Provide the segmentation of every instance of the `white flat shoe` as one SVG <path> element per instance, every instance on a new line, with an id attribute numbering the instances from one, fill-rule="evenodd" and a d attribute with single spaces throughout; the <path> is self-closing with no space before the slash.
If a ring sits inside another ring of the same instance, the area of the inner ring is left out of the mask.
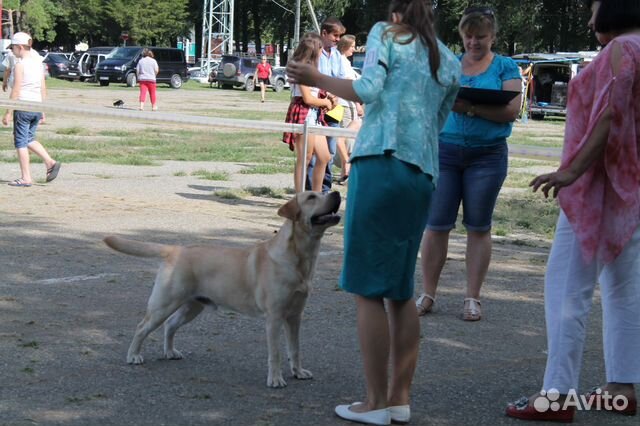
<path id="1" fill-rule="evenodd" d="M 411 417 L 410 410 L 410 405 L 402 405 L 400 406 L 394 406 L 388 407 L 390 414 L 392 424 L 393 423 L 401 424 L 405 424 L 409 422 Z"/>
<path id="2" fill-rule="evenodd" d="M 340 405 L 335 408 L 335 414 L 346 420 L 367 424 L 378 425 L 390 425 L 391 421 L 391 416 L 390 412 L 387 408 L 358 413 L 349 409 L 354 405 L 358 405 L 356 403 L 349 405 Z"/>

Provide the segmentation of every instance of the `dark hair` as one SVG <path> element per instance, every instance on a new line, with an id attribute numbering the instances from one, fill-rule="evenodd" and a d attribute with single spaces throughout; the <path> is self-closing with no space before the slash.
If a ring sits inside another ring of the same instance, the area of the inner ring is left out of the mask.
<path id="1" fill-rule="evenodd" d="M 595 32 L 603 33 L 623 33 L 631 29 L 640 28 L 640 0 L 600 0 L 600 6 L 596 15 L 594 25 Z M 594 1 L 589 1 L 589 8 Z"/>
<path id="2" fill-rule="evenodd" d="M 329 34 L 336 33 L 336 32 L 342 35 L 346 30 L 346 29 L 339 19 L 334 17 L 330 17 L 323 21 L 320 30 L 322 34 L 323 31 Z"/>
<path id="3" fill-rule="evenodd" d="M 317 66 L 320 55 L 320 49 L 322 49 L 322 38 L 316 32 L 305 33 L 300 40 L 299 44 L 294 52 L 292 59 L 297 62 L 308 63 Z"/>
<path id="4" fill-rule="evenodd" d="M 440 66 L 440 54 L 434 24 L 434 15 L 431 0 L 392 0 L 388 10 L 389 20 L 391 26 L 384 34 L 388 32 L 392 33 L 395 41 L 401 44 L 408 44 L 418 37 L 422 43 L 429 51 L 429 61 L 431 73 L 434 79 L 438 81 L 437 73 Z M 401 22 L 397 24 L 393 23 L 392 16 L 395 12 L 401 16 Z M 401 41 L 398 40 L 398 36 L 410 34 L 408 39 Z"/>
<path id="5" fill-rule="evenodd" d="M 472 6 L 464 10 L 463 15 L 459 23 L 458 29 L 461 34 L 464 31 L 475 31 L 485 29 L 489 29 L 495 37 L 498 30 L 498 25 L 494 10 L 490 7 L 486 6 Z"/>

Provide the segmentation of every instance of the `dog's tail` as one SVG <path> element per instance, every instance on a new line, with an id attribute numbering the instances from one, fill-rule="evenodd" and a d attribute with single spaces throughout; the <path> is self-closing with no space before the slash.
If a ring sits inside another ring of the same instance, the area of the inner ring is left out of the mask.
<path id="1" fill-rule="evenodd" d="M 163 258 L 169 256 L 175 247 L 173 246 L 154 243 L 148 243 L 125 239 L 120 237 L 112 236 L 108 236 L 103 240 L 107 246 L 117 251 L 127 254 L 140 257 L 161 257 Z"/>

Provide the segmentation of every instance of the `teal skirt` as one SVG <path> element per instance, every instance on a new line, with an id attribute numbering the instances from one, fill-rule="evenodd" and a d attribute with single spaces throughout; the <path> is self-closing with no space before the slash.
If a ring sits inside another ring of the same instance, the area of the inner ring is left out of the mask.
<path id="1" fill-rule="evenodd" d="M 434 189 L 431 176 L 424 173 L 418 168 L 389 155 L 354 158 L 351 166 L 345 214 L 344 256 L 340 284 L 345 291 L 369 298 L 386 298 L 396 300 L 407 300 L 413 298 L 415 265 L 427 219 L 431 196 Z"/>

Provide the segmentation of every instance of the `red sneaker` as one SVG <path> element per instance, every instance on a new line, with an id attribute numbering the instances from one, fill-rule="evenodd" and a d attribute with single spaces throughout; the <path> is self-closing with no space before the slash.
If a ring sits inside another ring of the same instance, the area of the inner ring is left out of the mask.
<path id="1" fill-rule="evenodd" d="M 518 400 L 509 404 L 506 409 L 505 413 L 507 416 L 523 420 L 542 421 L 548 421 L 568 423 L 572 422 L 575 411 L 575 407 L 570 407 L 566 409 L 560 409 L 556 411 L 549 409 L 545 411 L 540 411 L 531 405 L 529 403 L 529 399 L 527 397 L 523 397 Z"/>

